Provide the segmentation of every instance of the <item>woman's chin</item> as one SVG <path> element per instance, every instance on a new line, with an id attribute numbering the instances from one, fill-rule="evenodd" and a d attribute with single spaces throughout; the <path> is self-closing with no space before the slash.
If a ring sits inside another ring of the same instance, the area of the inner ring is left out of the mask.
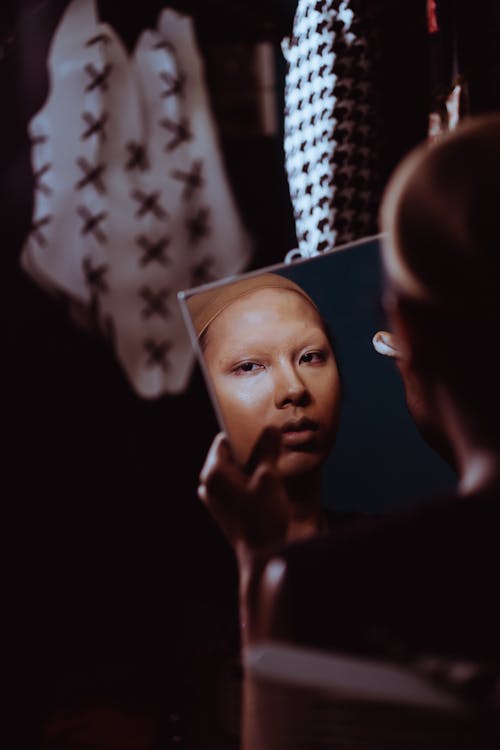
<path id="1" fill-rule="evenodd" d="M 280 475 L 284 480 L 313 472 L 319 471 L 324 461 L 324 456 L 313 452 L 287 450 L 279 456 L 277 467 Z"/>

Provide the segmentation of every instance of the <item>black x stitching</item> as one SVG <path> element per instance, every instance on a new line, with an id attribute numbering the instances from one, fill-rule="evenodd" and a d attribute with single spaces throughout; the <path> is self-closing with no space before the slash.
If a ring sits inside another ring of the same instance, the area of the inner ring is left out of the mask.
<path id="1" fill-rule="evenodd" d="M 191 268 L 191 286 L 197 286 L 215 280 L 215 277 L 211 269 L 215 261 L 212 257 L 207 257 Z"/>
<path id="2" fill-rule="evenodd" d="M 51 215 L 48 214 L 44 216 L 32 221 L 29 232 L 36 240 L 40 246 L 46 246 L 47 242 L 46 238 L 41 231 L 41 227 L 45 226 L 50 223 L 52 219 Z"/>
<path id="3" fill-rule="evenodd" d="M 140 289 L 139 293 L 145 304 L 141 312 L 141 316 L 147 320 L 156 314 L 163 318 L 168 318 L 170 311 L 166 304 L 166 300 L 169 295 L 169 291 L 165 286 L 155 292 L 149 287 L 145 286 Z"/>
<path id="4" fill-rule="evenodd" d="M 165 236 L 155 241 L 151 241 L 146 236 L 142 235 L 136 239 L 136 243 L 144 250 L 139 262 L 141 266 L 147 266 L 151 261 L 156 261 L 162 265 L 167 265 L 170 261 L 165 252 L 170 243 L 170 238 Z"/>
<path id="5" fill-rule="evenodd" d="M 140 218 L 150 212 L 154 214 L 158 218 L 162 219 L 167 217 L 168 215 L 164 209 L 158 204 L 158 199 L 161 191 L 155 191 L 151 193 L 147 194 L 136 188 L 131 194 L 131 197 L 140 203 L 140 205 L 136 213 L 136 218 Z"/>
<path id="6" fill-rule="evenodd" d="M 105 164 L 101 163 L 94 166 L 89 163 L 85 158 L 81 157 L 76 160 L 76 163 L 80 168 L 84 174 L 82 178 L 75 184 L 75 189 L 79 190 L 88 185 L 93 185 L 98 192 L 102 194 L 106 192 L 106 189 L 101 177 L 105 169 Z"/>
<path id="7" fill-rule="evenodd" d="M 32 146 L 45 143 L 48 139 L 48 136 L 44 134 L 37 134 L 39 135 L 35 135 L 30 138 L 30 142 Z"/>
<path id="8" fill-rule="evenodd" d="M 90 112 L 83 112 L 82 119 L 86 122 L 87 127 L 81 135 L 79 140 L 85 140 L 94 135 L 98 135 L 102 141 L 106 140 L 106 133 L 104 127 L 104 125 L 108 118 L 108 114 L 104 113 L 100 118 L 96 118 Z"/>
<path id="9" fill-rule="evenodd" d="M 96 44 L 101 42 L 105 44 L 109 44 L 112 40 L 110 36 L 106 34 L 98 34 L 87 41 L 85 47 L 89 47 Z"/>
<path id="10" fill-rule="evenodd" d="M 90 63 L 85 66 L 84 70 L 91 79 L 85 89 L 85 93 L 97 88 L 101 88 L 106 91 L 108 87 L 108 79 L 113 67 L 110 63 L 107 63 L 101 71 L 98 71 L 93 64 Z"/>
<path id="11" fill-rule="evenodd" d="M 160 79 L 166 84 L 167 88 L 161 93 L 161 97 L 164 98 L 174 95 L 181 95 L 183 91 L 185 82 L 184 76 L 180 73 L 178 77 L 173 76 L 172 74 L 167 71 L 162 71 L 159 75 Z"/>
<path id="12" fill-rule="evenodd" d="M 157 343 L 154 339 L 146 339 L 143 344 L 145 350 L 149 356 L 147 362 L 148 366 L 153 366 L 157 365 L 161 366 L 163 370 L 167 370 L 170 365 L 166 357 L 173 344 L 166 340 Z"/>
<path id="13" fill-rule="evenodd" d="M 34 181 L 35 179 L 34 189 L 39 191 L 47 195 L 51 194 L 53 192 L 51 187 L 42 182 L 42 176 L 50 170 L 51 164 L 47 163 L 41 167 L 41 168 L 34 172 Z"/>
<path id="14" fill-rule="evenodd" d="M 186 221 L 186 226 L 188 230 L 189 240 L 189 244 L 197 244 L 201 239 L 209 234 L 209 227 L 208 220 L 210 213 L 209 209 L 203 207 L 198 210 L 197 214 Z"/>
<path id="15" fill-rule="evenodd" d="M 96 295 L 106 293 L 108 290 L 108 286 L 106 278 L 109 269 L 108 264 L 94 265 L 89 257 L 83 258 L 82 266 L 86 283 L 92 295 Z"/>
<path id="16" fill-rule="evenodd" d="M 167 41 L 162 39 L 153 45 L 153 49 L 165 49 L 174 52 L 176 51 L 174 45 Z"/>
<path id="17" fill-rule="evenodd" d="M 144 171 L 149 168 L 149 163 L 145 146 L 135 141 L 131 141 L 126 144 L 126 146 L 129 156 L 127 163 L 125 165 L 125 169 L 128 170 L 138 169 Z"/>
<path id="18" fill-rule="evenodd" d="M 183 118 L 179 123 L 164 117 L 159 123 L 160 125 L 174 134 L 174 136 L 165 146 L 165 151 L 172 151 L 184 142 L 191 140 L 192 136 L 187 119 Z"/>
<path id="19" fill-rule="evenodd" d="M 77 212 L 82 219 L 84 223 L 82 226 L 81 231 L 82 237 L 90 233 L 101 243 L 105 243 L 107 240 L 107 236 L 98 225 L 107 217 L 107 212 L 103 211 L 93 215 L 85 206 L 77 206 Z"/>
<path id="20" fill-rule="evenodd" d="M 203 186 L 204 182 L 202 174 L 202 160 L 198 160 L 194 161 L 189 172 L 178 170 L 171 171 L 171 176 L 175 179 L 183 181 L 186 184 L 182 195 L 183 199 L 190 199 L 195 190 Z"/>

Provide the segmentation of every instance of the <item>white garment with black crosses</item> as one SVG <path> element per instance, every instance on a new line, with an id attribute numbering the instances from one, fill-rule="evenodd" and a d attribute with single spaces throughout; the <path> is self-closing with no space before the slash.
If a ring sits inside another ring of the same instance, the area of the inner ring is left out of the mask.
<path id="1" fill-rule="evenodd" d="M 374 31 L 366 21 L 362 25 L 349 0 L 299 0 L 294 20 L 293 36 L 283 41 L 283 51 L 288 64 L 285 88 L 285 161 L 296 225 L 298 248 L 302 256 L 307 257 L 377 232 L 377 210 L 380 188 L 379 144 L 378 140 L 379 126 L 372 72 L 374 47 L 369 38 Z"/>
<path id="2" fill-rule="evenodd" d="M 176 292 L 242 271 L 251 259 L 251 242 L 239 218 L 224 170 L 191 19 L 167 8 L 160 14 L 156 29 L 143 31 L 131 57 L 112 28 L 98 21 L 94 0 L 72 0 L 56 29 L 49 55 L 50 90 L 47 101 L 30 123 L 35 190 L 32 226 L 22 252 L 21 265 L 46 290 L 68 299 L 107 335 L 133 389 L 143 398 L 183 392 L 191 374 L 194 357 Z"/>

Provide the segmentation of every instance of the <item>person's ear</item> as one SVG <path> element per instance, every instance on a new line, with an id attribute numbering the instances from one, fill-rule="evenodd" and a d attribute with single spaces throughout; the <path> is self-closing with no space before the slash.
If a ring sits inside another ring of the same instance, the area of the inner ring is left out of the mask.
<path id="1" fill-rule="evenodd" d="M 432 321 L 428 319 L 425 311 L 418 306 L 394 297 L 387 308 L 387 312 L 393 333 L 398 344 L 399 354 L 397 358 L 398 366 L 414 372 L 420 372 L 428 370 L 430 365 L 434 366 L 437 362 L 438 354 L 435 350 L 435 338 L 433 334 Z"/>

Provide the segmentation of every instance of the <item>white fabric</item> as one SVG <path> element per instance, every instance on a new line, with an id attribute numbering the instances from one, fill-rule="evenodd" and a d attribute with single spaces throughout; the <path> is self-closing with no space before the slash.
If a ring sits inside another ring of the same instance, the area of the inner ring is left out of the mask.
<path id="1" fill-rule="evenodd" d="M 298 248 L 291 257 L 310 257 L 358 239 L 377 233 L 377 208 L 380 195 L 379 130 L 380 115 L 376 106 L 372 67 L 377 46 L 367 38 L 377 32 L 367 19 L 368 11 L 353 13 L 351 0 L 298 0 L 291 37 L 283 41 L 282 48 L 286 60 L 284 144 L 285 163 L 294 211 Z"/>
<path id="2" fill-rule="evenodd" d="M 251 241 L 241 222 L 227 181 L 204 81 L 203 69 L 190 18 L 167 8 L 160 14 L 156 29 L 143 31 L 131 57 L 112 28 L 97 20 L 94 0 L 72 0 L 58 26 L 49 52 L 50 89 L 48 99 L 29 124 L 36 185 L 32 228 L 22 251 L 22 267 L 48 291 L 63 295 L 94 317 L 104 335 L 108 336 L 135 392 L 149 398 L 185 390 L 195 358 L 177 299 L 177 291 L 243 271 L 251 257 Z"/>

